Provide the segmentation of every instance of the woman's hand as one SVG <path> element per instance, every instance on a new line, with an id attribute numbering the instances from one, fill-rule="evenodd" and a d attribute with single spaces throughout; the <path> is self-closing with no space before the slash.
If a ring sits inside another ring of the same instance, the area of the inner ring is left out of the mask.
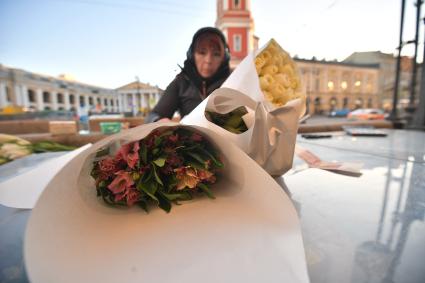
<path id="1" fill-rule="evenodd" d="M 170 122 L 172 121 L 168 118 L 162 118 L 158 120 L 156 121 L 158 122 Z"/>

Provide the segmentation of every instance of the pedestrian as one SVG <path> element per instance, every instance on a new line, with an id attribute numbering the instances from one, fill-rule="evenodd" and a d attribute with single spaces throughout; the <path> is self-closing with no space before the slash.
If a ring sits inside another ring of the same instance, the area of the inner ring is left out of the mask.
<path id="1" fill-rule="evenodd" d="M 177 110 L 182 118 L 194 109 L 211 93 L 216 89 L 220 87 L 230 74 L 230 65 L 229 67 L 230 56 L 229 49 L 224 36 L 220 30 L 212 27 L 205 27 L 198 30 L 194 35 L 191 43 L 186 55 L 184 66 L 181 71 L 167 87 L 163 95 L 155 107 L 149 114 L 146 120 L 147 123 L 158 121 L 166 121 L 171 120 Z"/>

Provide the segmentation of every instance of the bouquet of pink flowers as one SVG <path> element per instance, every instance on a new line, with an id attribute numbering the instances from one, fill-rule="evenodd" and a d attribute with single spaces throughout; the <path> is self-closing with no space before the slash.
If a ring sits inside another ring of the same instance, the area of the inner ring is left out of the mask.
<path id="1" fill-rule="evenodd" d="M 143 139 L 122 145 L 116 153 L 112 155 L 109 148 L 103 148 L 97 152 L 91 175 L 95 180 L 97 195 L 110 205 L 129 206 L 136 204 L 148 212 L 148 205 L 153 202 L 168 213 L 171 209 L 172 203 L 192 199 L 195 192 L 205 193 L 209 198 L 215 198 L 208 185 L 216 183 L 216 174 L 219 169 L 223 168 L 223 164 L 211 144 L 202 136 L 198 133 L 183 128 L 169 129 L 163 131 L 155 130 Z"/>

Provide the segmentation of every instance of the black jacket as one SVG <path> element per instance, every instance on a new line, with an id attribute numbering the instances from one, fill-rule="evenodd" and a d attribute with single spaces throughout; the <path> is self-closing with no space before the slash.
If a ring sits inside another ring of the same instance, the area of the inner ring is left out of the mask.
<path id="1" fill-rule="evenodd" d="M 154 108 L 147 118 L 147 122 L 153 122 L 165 117 L 171 119 L 177 110 L 182 118 L 183 117 L 188 114 L 200 104 L 204 98 L 205 98 L 216 89 L 220 87 L 227 77 L 221 78 L 207 85 L 205 81 L 201 82 L 201 86 L 198 86 L 186 75 L 182 72 L 170 83 L 164 92 L 163 96 Z"/>
<path id="2" fill-rule="evenodd" d="M 154 122 L 162 118 L 167 118 L 171 119 L 177 110 L 182 118 L 194 109 L 211 93 L 216 89 L 220 87 L 230 74 L 229 60 L 229 56 L 226 56 L 216 73 L 211 78 L 205 79 L 200 76 L 195 66 L 193 52 L 193 46 L 197 37 L 204 32 L 213 32 L 220 35 L 226 48 L 227 48 L 224 37 L 221 32 L 214 28 L 203 28 L 196 33 L 194 37 L 190 48 L 187 54 L 187 58 L 184 63 L 184 66 L 174 80 L 169 84 L 160 100 L 148 116 L 146 120 L 147 123 Z"/>

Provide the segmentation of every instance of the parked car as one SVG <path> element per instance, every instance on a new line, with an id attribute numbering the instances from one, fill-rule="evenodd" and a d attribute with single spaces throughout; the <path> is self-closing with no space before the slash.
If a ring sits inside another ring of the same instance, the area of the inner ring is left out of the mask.
<path id="1" fill-rule="evenodd" d="M 345 117 L 349 114 L 350 110 L 348 109 L 344 108 L 342 109 L 338 109 L 334 110 L 329 113 L 329 117 Z"/>
<path id="2" fill-rule="evenodd" d="M 385 118 L 385 114 L 383 110 L 379 109 L 358 109 L 353 111 L 348 114 L 347 118 L 353 120 L 384 120 Z"/>

